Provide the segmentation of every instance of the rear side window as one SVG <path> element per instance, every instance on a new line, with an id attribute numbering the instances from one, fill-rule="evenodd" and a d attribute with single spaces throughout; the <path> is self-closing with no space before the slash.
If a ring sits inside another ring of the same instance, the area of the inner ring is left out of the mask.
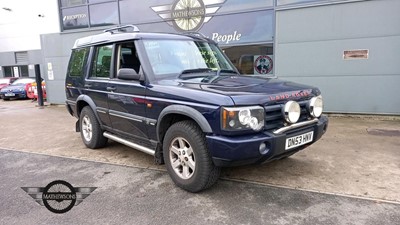
<path id="1" fill-rule="evenodd" d="M 71 57 L 68 70 L 68 75 L 72 77 L 80 77 L 84 75 L 84 67 L 85 67 L 89 51 L 89 48 L 82 48 L 80 49 L 76 49 L 72 50 Z"/>
<path id="2" fill-rule="evenodd" d="M 95 48 L 95 53 L 92 64 L 92 68 L 90 77 L 108 78 L 110 75 L 111 62 L 112 54 L 112 45 L 109 45 L 105 46 L 100 46 Z"/>

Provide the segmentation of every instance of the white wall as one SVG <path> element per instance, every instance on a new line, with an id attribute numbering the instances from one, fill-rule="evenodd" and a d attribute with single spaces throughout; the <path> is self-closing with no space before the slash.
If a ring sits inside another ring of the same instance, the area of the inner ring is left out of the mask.
<path id="1" fill-rule="evenodd" d="M 59 18 L 58 13 L 58 0 L 0 0 L 0 52 L 11 52 L 41 49 L 40 38 L 40 34 L 60 32 Z M 3 9 L 8 8 L 12 10 L 10 11 Z M 37 15 L 42 15 L 45 17 L 40 17 Z"/>

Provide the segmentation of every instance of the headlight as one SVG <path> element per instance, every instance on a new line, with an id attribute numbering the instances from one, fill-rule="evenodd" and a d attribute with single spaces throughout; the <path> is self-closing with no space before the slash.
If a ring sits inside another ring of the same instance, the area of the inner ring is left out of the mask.
<path id="1" fill-rule="evenodd" d="M 322 96 L 316 96 L 318 97 L 313 97 L 309 102 L 308 106 L 308 110 L 311 116 L 316 117 L 320 117 L 322 113 L 323 109 L 323 101 Z"/>
<path id="2" fill-rule="evenodd" d="M 244 130 L 253 129 L 251 130 L 257 131 L 261 130 L 264 126 L 264 116 L 265 118 L 264 108 L 259 106 L 252 106 L 248 107 L 222 107 L 222 129 L 227 131 Z"/>
<path id="3" fill-rule="evenodd" d="M 283 111 L 284 117 L 287 122 L 292 124 L 297 122 L 300 117 L 301 111 L 300 105 L 297 102 L 293 101 L 288 101 L 284 106 Z"/>

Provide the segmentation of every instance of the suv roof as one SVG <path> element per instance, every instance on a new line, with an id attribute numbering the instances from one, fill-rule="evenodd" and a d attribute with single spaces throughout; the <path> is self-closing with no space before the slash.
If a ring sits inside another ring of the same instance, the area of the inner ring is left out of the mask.
<path id="1" fill-rule="evenodd" d="M 125 26 L 121 26 L 104 30 L 104 32 L 100 34 L 89 36 L 83 38 L 77 39 L 72 49 L 88 46 L 117 42 L 126 40 L 141 39 L 143 38 L 148 39 L 186 39 L 191 40 L 195 39 L 210 42 L 215 42 L 210 39 L 199 33 L 184 33 L 180 34 L 166 33 L 155 33 L 147 32 L 143 33 L 139 31 L 138 27 L 131 25 L 127 25 Z M 131 31 L 127 31 L 127 28 L 131 28 Z"/>

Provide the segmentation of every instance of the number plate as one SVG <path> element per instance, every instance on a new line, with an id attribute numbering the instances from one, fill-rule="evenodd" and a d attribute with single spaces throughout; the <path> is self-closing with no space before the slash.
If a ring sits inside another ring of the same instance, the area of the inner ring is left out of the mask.
<path id="1" fill-rule="evenodd" d="M 6 93 L 5 96 L 9 97 L 14 96 L 16 95 L 13 93 Z"/>
<path id="2" fill-rule="evenodd" d="M 300 135 L 288 138 L 286 140 L 285 150 L 287 150 L 303 145 L 307 143 L 312 142 L 313 138 L 313 131 Z"/>

